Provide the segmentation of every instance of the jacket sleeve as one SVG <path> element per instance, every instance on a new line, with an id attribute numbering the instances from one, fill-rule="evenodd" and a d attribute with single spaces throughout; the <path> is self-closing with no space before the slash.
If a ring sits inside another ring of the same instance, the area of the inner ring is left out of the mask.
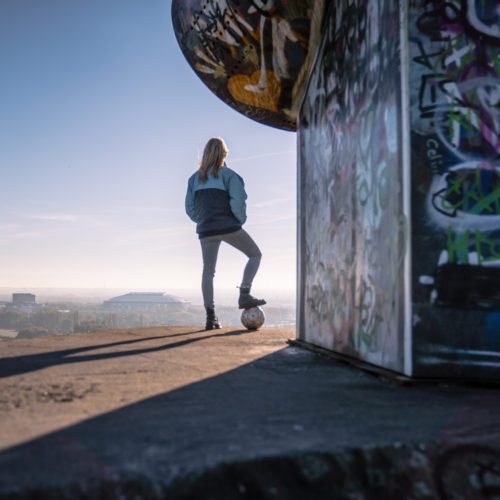
<path id="1" fill-rule="evenodd" d="M 194 194 L 193 189 L 194 179 L 191 177 L 188 182 L 188 185 L 185 200 L 185 210 L 187 214 L 193 222 L 197 222 L 196 212 L 194 200 Z"/>
<path id="2" fill-rule="evenodd" d="M 246 213 L 246 203 L 247 195 L 244 188 L 244 181 L 239 175 L 232 171 L 228 181 L 228 192 L 231 210 L 240 224 L 244 224 L 247 218 Z"/>

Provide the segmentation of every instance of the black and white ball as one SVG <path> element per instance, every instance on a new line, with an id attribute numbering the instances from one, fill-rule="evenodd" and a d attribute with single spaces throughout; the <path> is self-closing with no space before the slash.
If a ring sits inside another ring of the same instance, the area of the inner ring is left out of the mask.
<path id="1" fill-rule="evenodd" d="M 263 309 L 259 307 L 255 307 L 243 310 L 241 317 L 241 321 L 243 325 L 249 330 L 257 330 L 263 325 L 265 321 L 265 317 Z"/>

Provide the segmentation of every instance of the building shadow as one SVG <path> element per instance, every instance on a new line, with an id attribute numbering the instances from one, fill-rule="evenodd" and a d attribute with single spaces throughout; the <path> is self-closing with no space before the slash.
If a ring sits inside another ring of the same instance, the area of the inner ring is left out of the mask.
<path id="1" fill-rule="evenodd" d="M 216 337 L 228 337 L 248 333 L 248 330 L 239 329 L 223 333 L 199 336 L 171 343 L 122 351 L 116 351 L 104 353 L 93 353 L 91 351 L 122 346 L 127 346 L 135 344 L 174 338 L 199 333 L 207 331 L 201 330 L 165 335 L 101 344 L 92 345 L 69 349 L 10 357 L 0 358 L 0 378 L 13 376 L 31 372 L 58 365 L 101 360 L 151 353 L 181 347 L 196 342 Z"/>
<path id="2" fill-rule="evenodd" d="M 48 492 L 51 498 L 324 498 L 309 495 L 311 487 L 326 488 L 325 492 L 348 491 L 349 481 L 359 480 L 363 488 L 373 487 L 371 499 L 384 485 L 383 477 L 396 477 L 390 467 L 406 467 L 412 461 L 413 444 L 487 437 L 490 443 L 499 442 L 500 399 L 498 390 L 461 387 L 402 387 L 387 383 L 351 367 L 293 347 L 288 347 L 235 369 L 87 420 L 0 452 L 0 498 L 12 491 L 22 491 L 25 498 L 40 498 Z M 136 352 L 146 352 L 177 347 L 187 342 L 178 343 Z M 239 335 L 236 331 L 213 336 Z M 367 470 L 373 458 L 373 474 Z M 391 452 L 383 451 L 378 447 L 390 447 Z"/>

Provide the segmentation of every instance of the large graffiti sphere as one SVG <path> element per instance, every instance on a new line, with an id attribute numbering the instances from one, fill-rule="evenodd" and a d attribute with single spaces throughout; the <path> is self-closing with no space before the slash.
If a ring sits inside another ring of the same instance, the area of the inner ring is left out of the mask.
<path id="1" fill-rule="evenodd" d="M 282 129 L 296 130 L 297 107 L 312 57 L 314 36 L 320 34 L 319 26 L 326 0 L 172 0 L 172 16 L 175 34 L 184 56 L 198 76 L 217 96 L 234 109 L 259 122 Z"/>

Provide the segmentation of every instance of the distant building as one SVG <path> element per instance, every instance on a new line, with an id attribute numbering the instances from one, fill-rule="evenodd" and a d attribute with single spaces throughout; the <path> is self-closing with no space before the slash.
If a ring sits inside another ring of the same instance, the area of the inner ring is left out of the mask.
<path id="1" fill-rule="evenodd" d="M 143 311 L 162 310 L 177 311 L 182 309 L 189 303 L 180 298 L 160 292 L 133 292 L 112 298 L 103 302 L 103 309 L 110 311 Z"/>
<path id="2" fill-rule="evenodd" d="M 7 308 L 15 310 L 22 312 L 30 313 L 40 308 L 40 306 L 36 304 L 36 295 L 29 293 L 12 293 L 12 302 L 6 305 Z"/>
<path id="3" fill-rule="evenodd" d="M 36 297 L 34 294 L 28 293 L 13 293 L 12 296 L 12 304 L 15 306 L 35 305 L 36 303 Z"/>

